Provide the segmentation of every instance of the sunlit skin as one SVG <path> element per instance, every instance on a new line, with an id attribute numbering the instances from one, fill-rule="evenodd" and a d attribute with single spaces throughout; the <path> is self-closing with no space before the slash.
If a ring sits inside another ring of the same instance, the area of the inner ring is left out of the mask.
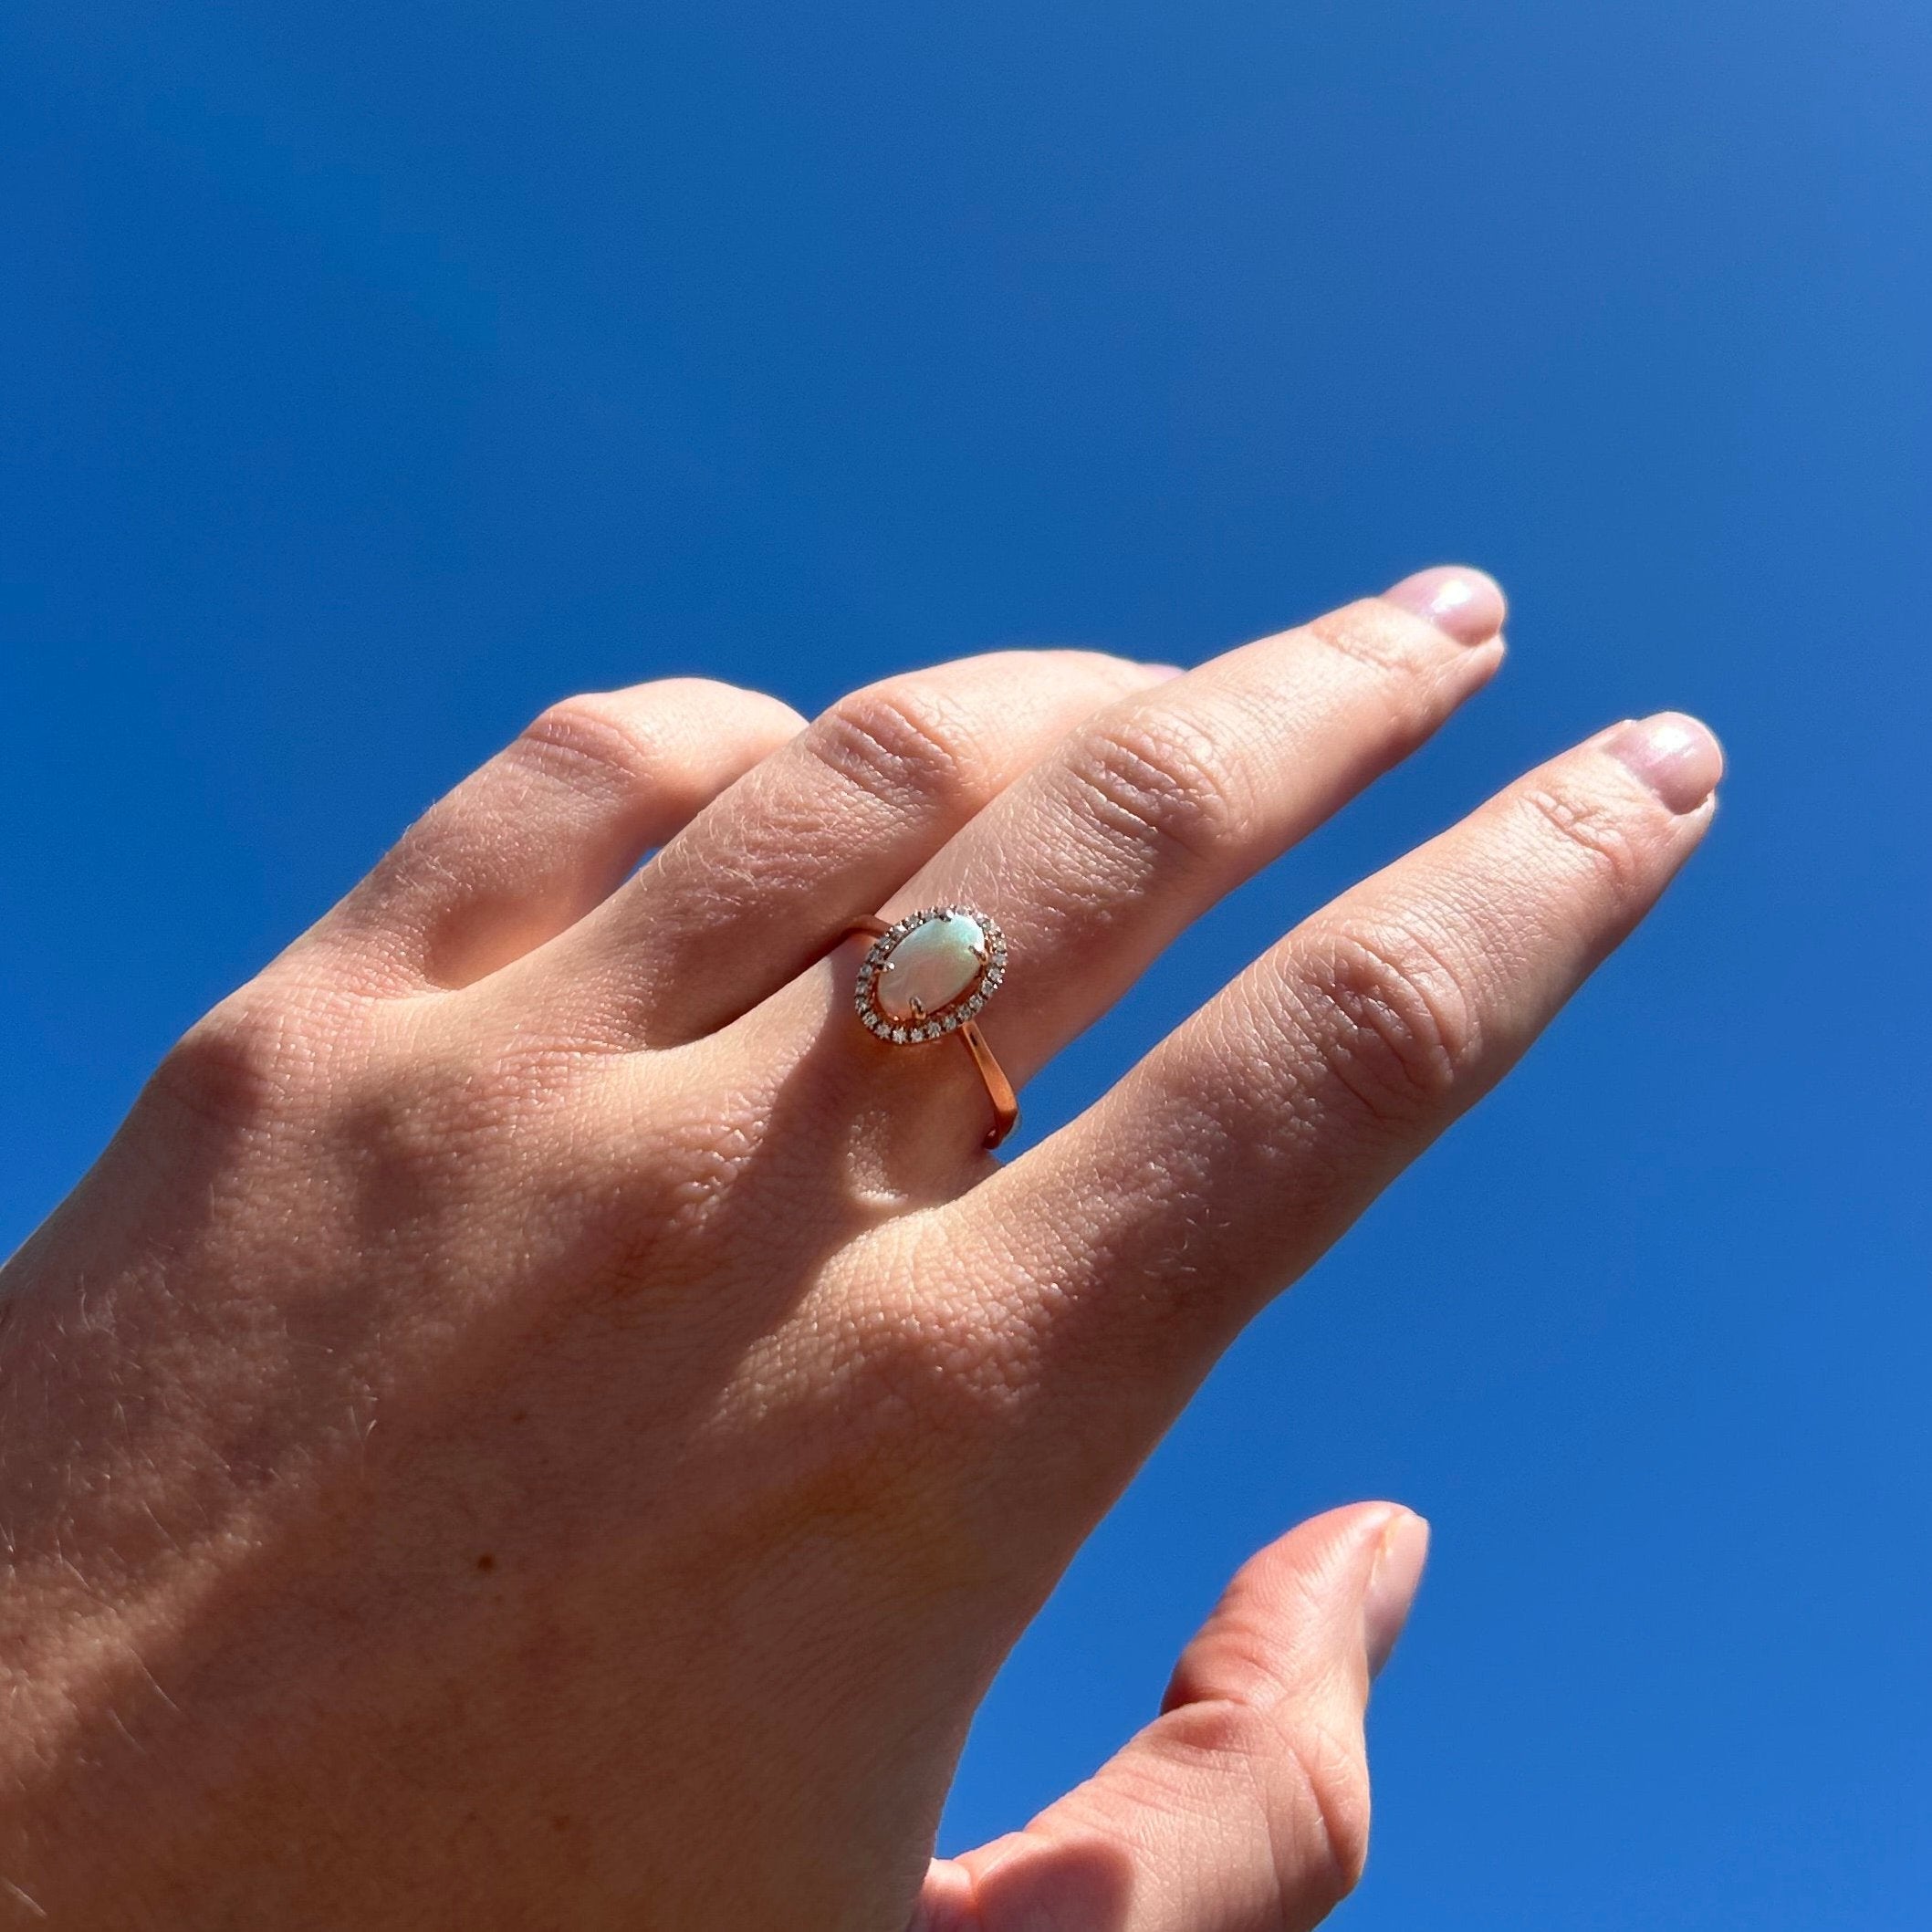
<path id="1" fill-rule="evenodd" d="M 791 1928 L 818 1932 L 1270 1932 L 1313 1925 L 1356 1881 L 1368 1844 L 1363 1709 L 1422 1574 L 1426 1528 L 1394 1502 L 1365 1502 L 1306 1523 L 1249 1561 L 1179 1662 L 1160 1716 L 1110 1764 L 1014 1837 L 929 1866 L 938 1812 L 970 1718 L 996 1667 L 1099 1517 L 1234 1334 L 1509 1065 L 1666 886 L 1708 826 L 1721 756 L 1704 727 L 1674 715 L 1607 727 L 1280 937 L 1082 1116 L 1007 1163 L 984 1153 L 987 1095 L 957 1039 L 893 1047 L 858 1024 L 851 921 L 958 904 L 997 916 L 1011 964 L 980 1023 L 1017 1084 L 1104 1011 L 1177 932 L 1421 742 L 1500 667 L 1501 595 L 1479 572 L 1443 569 L 1181 674 L 1089 653 L 1000 653 L 870 686 L 809 724 L 775 699 L 696 680 L 648 684 L 559 705 L 426 815 L 366 882 L 180 1042 L 94 1170 L 5 1270 L 0 1321 L 0 1526 L 5 1531 L 0 1923 L 119 1928 Z"/>

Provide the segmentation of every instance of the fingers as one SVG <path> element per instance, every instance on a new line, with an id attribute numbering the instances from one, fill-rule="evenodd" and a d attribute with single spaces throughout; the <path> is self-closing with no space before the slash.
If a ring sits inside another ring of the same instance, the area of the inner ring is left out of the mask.
<path id="1" fill-rule="evenodd" d="M 1279 944 L 1158 1048 L 1083 1117 L 962 1200 L 946 1232 L 956 1242 L 964 1222 L 992 1248 L 984 1271 L 1022 1285 L 1000 1325 L 1031 1359 L 1026 1372 L 1060 1398 L 1039 1405 L 1061 1430 L 1092 1429 L 1102 1414 L 1114 1455 L 1134 1458 L 1237 1325 L 1329 1246 L 1390 1178 L 1509 1067 L 1596 964 L 1647 911 L 1708 827 L 1722 754 L 1696 722 L 1667 715 L 1617 727 L 1529 775 L 1465 821 L 1336 901 Z"/>
<path id="2" fill-rule="evenodd" d="M 702 679 L 674 679 L 569 699 L 545 711 L 508 747 L 432 808 L 366 880 L 302 942 L 348 966 L 366 991 L 400 992 L 468 985 L 561 932 L 611 892 L 649 849 L 663 842 L 725 788 L 803 728 L 804 720 L 776 698 Z"/>
<path id="3" fill-rule="evenodd" d="M 1236 650 L 1159 688 L 1134 694 L 1091 717 L 979 816 L 903 891 L 892 912 L 950 903 L 981 906 L 1001 923 L 1008 945 L 1008 991 L 981 1024 L 1010 1076 L 1021 1081 L 1115 1001 L 1183 927 L 1326 818 L 1371 779 L 1415 747 L 1496 672 L 1501 659 L 1501 592 L 1479 572 L 1435 569 L 1309 625 Z"/>
<path id="4" fill-rule="evenodd" d="M 729 1021 L 778 989 L 835 944 L 851 920 L 872 913 L 944 842 L 1095 708 L 1172 674 L 1093 653 L 1027 651 L 966 659 L 867 687 L 841 702 L 701 816 L 542 965 L 557 996 L 572 1001 L 587 1030 L 664 1046 L 694 1039 Z"/>
<path id="5" fill-rule="evenodd" d="M 1286 1932 L 1316 1925 L 1356 1884 L 1366 1854 L 1370 1795 L 1362 1728 L 1370 1681 L 1398 1637 L 1423 1571 L 1428 1531 L 1421 1518 L 1390 1504 L 1367 1504 L 1332 1512 L 1303 1524 L 1246 1564 L 1180 1660 L 1159 1717 L 1094 1777 L 1019 1832 L 955 1861 L 935 1861 L 913 1932 L 1019 1932 L 1035 1926 L 1105 1927 L 1105 1932 Z"/>

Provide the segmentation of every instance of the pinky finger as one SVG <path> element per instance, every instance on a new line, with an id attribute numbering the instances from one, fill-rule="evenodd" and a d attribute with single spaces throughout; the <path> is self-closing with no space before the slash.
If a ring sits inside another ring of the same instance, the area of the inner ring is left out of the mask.
<path id="1" fill-rule="evenodd" d="M 507 747 L 430 809 L 364 881 L 298 945 L 320 951 L 364 993 L 398 994 L 468 985 L 555 937 L 610 895 L 648 851 L 668 841 L 719 793 L 804 726 L 799 715 L 776 698 L 710 680 L 670 679 L 566 699 L 544 711 Z"/>

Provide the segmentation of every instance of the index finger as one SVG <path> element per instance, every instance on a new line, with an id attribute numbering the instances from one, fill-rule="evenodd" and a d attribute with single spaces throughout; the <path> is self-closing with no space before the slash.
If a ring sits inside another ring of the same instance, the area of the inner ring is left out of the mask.
<path id="1" fill-rule="evenodd" d="M 993 1299 L 976 1316 L 996 1332 L 1002 1377 L 1018 1401 L 1006 1415 L 1011 1460 L 1029 1494 L 1041 1494 L 1042 1449 L 1112 1492 L 1240 1324 L 1338 1238 L 1391 1178 L 1509 1069 L 1595 966 L 1643 917 L 1709 827 L 1722 753 L 1701 724 L 1670 714 L 1615 727 L 1522 778 L 1461 823 L 1313 914 L 1175 1032 L 1086 1113 L 930 1220 L 951 1256 L 945 1276 Z"/>

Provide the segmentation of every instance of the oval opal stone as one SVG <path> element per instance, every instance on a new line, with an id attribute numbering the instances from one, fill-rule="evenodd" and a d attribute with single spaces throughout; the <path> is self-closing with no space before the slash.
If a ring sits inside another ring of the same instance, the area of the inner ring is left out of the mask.
<path id="1" fill-rule="evenodd" d="M 988 953 L 985 932 L 976 921 L 958 912 L 932 914 L 904 935 L 884 958 L 876 979 L 874 998 L 880 1013 L 897 1023 L 941 1010 L 967 993 L 985 968 Z"/>

